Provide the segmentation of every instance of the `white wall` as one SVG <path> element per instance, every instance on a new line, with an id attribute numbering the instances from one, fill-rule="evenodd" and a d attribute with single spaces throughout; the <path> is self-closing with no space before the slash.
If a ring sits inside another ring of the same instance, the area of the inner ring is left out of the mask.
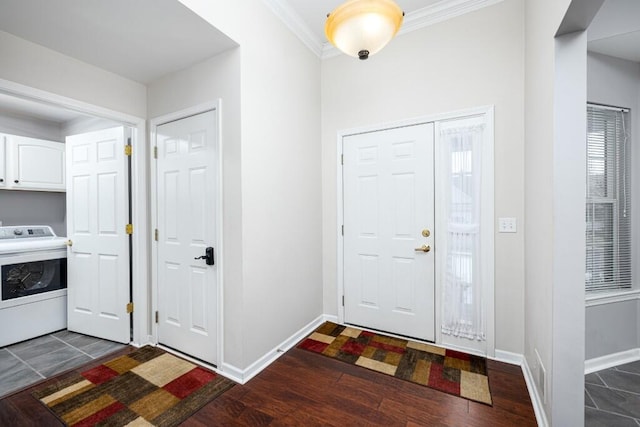
<path id="1" fill-rule="evenodd" d="M 10 190 L 0 190 L 0 220 L 3 226 L 22 225 L 48 225 L 52 227 L 55 233 L 59 236 L 66 236 L 66 202 L 65 193 L 53 192 L 26 191 Z"/>
<path id="2" fill-rule="evenodd" d="M 586 329 L 585 356 L 586 360 L 592 359 L 633 349 L 640 347 L 638 339 L 638 301 L 634 299 L 628 301 L 591 306 L 586 308 Z"/>
<path id="3" fill-rule="evenodd" d="M 585 242 L 586 146 L 586 89 L 587 83 L 586 71 L 587 41 L 584 30 L 556 37 L 554 112 L 554 137 L 552 167 L 553 183 L 553 236 L 549 249 L 553 254 L 552 325 L 552 364 L 548 381 L 548 394 L 553 402 L 551 415 L 554 425 L 584 425 L 584 363 L 585 341 L 584 283 L 586 247 Z"/>
<path id="4" fill-rule="evenodd" d="M 339 130 L 486 105 L 495 105 L 495 216 L 517 217 L 521 226 L 524 219 L 524 145 L 523 128 L 524 106 L 523 0 L 509 0 L 396 38 L 381 52 L 365 61 L 359 61 L 343 55 L 322 61 L 323 244 L 324 312 L 337 315 L 336 263 L 337 225 L 336 209 L 337 149 L 336 137 Z M 495 234 L 495 297 L 496 349 L 522 354 L 524 347 L 524 237 L 522 226 L 517 234 Z"/>
<path id="5" fill-rule="evenodd" d="M 630 108 L 631 129 L 632 133 L 631 147 L 632 165 L 638 164 L 638 140 L 640 95 L 640 64 L 595 53 L 589 53 L 587 64 L 587 97 L 589 102 L 622 107 Z M 640 328 L 638 321 L 638 303 L 636 300 L 586 307 L 586 360 L 640 347 L 638 339 Z M 632 214 L 637 212 L 640 205 L 640 173 L 637 167 L 632 167 Z M 633 221 L 633 277 L 637 277 L 638 272 L 637 267 L 640 263 L 638 242 L 640 241 L 638 222 Z"/>
<path id="6" fill-rule="evenodd" d="M 303 45 L 260 0 L 245 0 L 230 2 L 212 2 L 204 0 L 180 0 L 186 5 L 240 45 L 240 100 L 241 122 L 240 128 L 241 212 L 233 212 L 241 217 L 242 231 L 242 305 L 233 319 L 241 333 L 242 351 L 241 359 L 231 361 L 236 367 L 246 368 L 322 313 L 321 227 L 320 116 L 320 60 Z"/>

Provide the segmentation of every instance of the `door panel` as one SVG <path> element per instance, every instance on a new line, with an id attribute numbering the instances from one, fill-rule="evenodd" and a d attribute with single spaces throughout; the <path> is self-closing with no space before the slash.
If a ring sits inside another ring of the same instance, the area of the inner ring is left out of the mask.
<path id="1" fill-rule="evenodd" d="M 124 148 L 126 143 L 125 128 L 119 127 L 110 129 L 67 137 L 67 234 L 73 244 L 68 250 L 68 330 L 124 343 L 130 342 L 130 316 L 125 308 L 130 300 L 129 251 L 129 235 L 125 233 L 128 220 L 128 169 Z"/>
<path id="2" fill-rule="evenodd" d="M 435 315 L 434 250 L 427 252 L 415 250 L 423 245 L 433 245 L 434 220 L 433 123 L 344 137 L 343 142 L 344 163 L 343 170 L 344 202 L 344 272 L 345 322 L 427 340 L 435 341 Z M 424 229 L 430 230 L 430 238 L 421 234 Z"/>
<path id="3" fill-rule="evenodd" d="M 215 110 L 157 126 L 156 141 L 158 151 L 157 170 L 157 218 L 159 234 L 157 267 L 158 271 L 158 338 L 159 342 L 210 363 L 216 364 L 217 346 L 217 265 L 207 265 L 204 259 L 195 259 L 205 254 L 206 247 L 213 247 L 216 241 L 217 159 L 217 116 Z"/>

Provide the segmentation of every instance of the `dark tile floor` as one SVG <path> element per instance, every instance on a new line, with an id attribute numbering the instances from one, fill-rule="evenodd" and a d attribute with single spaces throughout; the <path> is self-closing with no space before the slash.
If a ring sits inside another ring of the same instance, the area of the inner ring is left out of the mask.
<path id="1" fill-rule="evenodd" d="M 585 426 L 590 427 L 640 427 L 640 361 L 630 363 L 590 374 L 585 376 Z"/>
<path id="2" fill-rule="evenodd" d="M 63 330 L 9 346 L 0 348 L 0 397 L 39 381 L 76 367 L 124 347 L 125 345 Z"/>

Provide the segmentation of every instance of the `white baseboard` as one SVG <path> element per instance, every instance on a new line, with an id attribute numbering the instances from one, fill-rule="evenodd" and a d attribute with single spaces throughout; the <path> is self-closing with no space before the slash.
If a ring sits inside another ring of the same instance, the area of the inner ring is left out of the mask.
<path id="1" fill-rule="evenodd" d="M 319 327 L 329 316 L 321 315 L 295 333 L 280 344 L 243 370 L 232 365 L 223 363 L 220 370 L 223 375 L 243 385 L 263 370 L 276 360 L 284 353 L 290 349 L 298 342 Z"/>
<path id="2" fill-rule="evenodd" d="M 339 323 L 337 315 L 332 315 L 324 314 L 323 316 L 325 321 L 327 321 L 335 323 Z"/>
<path id="3" fill-rule="evenodd" d="M 151 335 L 143 335 L 140 341 L 135 341 L 135 340 L 130 343 L 130 345 L 140 348 L 146 345 L 154 346 L 158 345 L 157 344 Z"/>
<path id="4" fill-rule="evenodd" d="M 244 371 L 238 368 L 233 365 L 225 363 L 222 363 L 220 367 L 217 371 L 218 372 L 225 377 L 234 381 L 238 383 L 242 384 L 246 381 L 243 381 Z"/>
<path id="5" fill-rule="evenodd" d="M 585 374 L 591 373 L 627 363 L 634 362 L 640 360 L 640 348 L 636 348 L 591 359 L 585 361 Z"/>
<path id="6" fill-rule="evenodd" d="M 515 353 L 496 349 L 495 352 L 495 357 L 491 357 L 490 359 L 501 362 L 518 366 L 522 366 L 524 358 L 522 354 Z"/>
<path id="7" fill-rule="evenodd" d="M 539 394 L 536 386 L 534 380 L 533 376 L 526 360 L 523 356 L 521 365 L 526 384 L 532 403 L 538 426 L 541 427 L 548 427 L 549 425 L 543 406 L 543 399 Z"/>

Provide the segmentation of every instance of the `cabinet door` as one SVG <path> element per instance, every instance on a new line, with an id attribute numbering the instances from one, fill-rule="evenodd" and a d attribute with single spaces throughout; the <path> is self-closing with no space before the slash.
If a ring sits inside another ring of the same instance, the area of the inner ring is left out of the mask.
<path id="1" fill-rule="evenodd" d="M 14 189 L 53 191 L 65 191 L 65 145 L 61 143 L 17 136 L 8 136 L 10 175 L 8 185 Z"/>
<path id="2" fill-rule="evenodd" d="M 5 135 L 0 134 L 0 188 L 5 188 L 7 184 L 7 180 L 6 155 L 6 139 L 7 139 Z"/>

